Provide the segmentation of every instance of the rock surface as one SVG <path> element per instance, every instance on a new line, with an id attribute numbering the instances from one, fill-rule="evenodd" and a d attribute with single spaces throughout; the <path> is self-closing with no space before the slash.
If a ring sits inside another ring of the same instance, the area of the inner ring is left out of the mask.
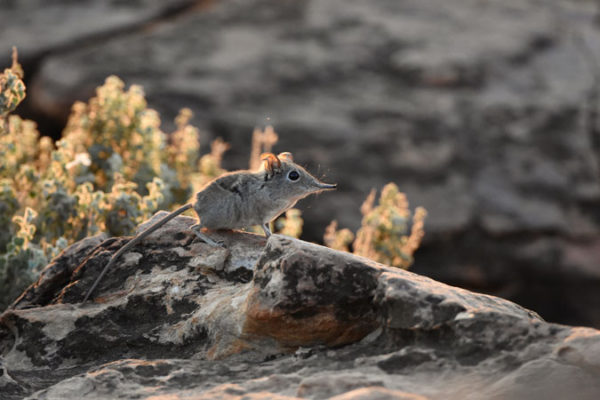
<path id="1" fill-rule="evenodd" d="M 343 227 L 356 228 L 360 220 L 359 207 L 369 190 L 394 180 L 407 193 L 412 205 L 424 205 L 429 212 L 426 242 L 418 254 L 414 270 L 448 283 L 497 294 L 533 308 L 549 320 L 600 327 L 600 263 L 600 129 L 598 125 L 600 38 L 597 21 L 598 3 L 592 0 L 371 0 L 222 0 L 191 7 L 174 18 L 158 19 L 152 24 L 79 45 L 80 33 L 70 33 L 72 45 L 57 54 L 42 58 L 28 85 L 31 107 L 43 115 L 64 120 L 74 99 L 86 99 L 110 73 L 144 86 L 151 106 L 157 108 L 168 124 L 180 107 L 191 107 L 196 114 L 194 122 L 212 135 L 222 136 L 234 145 L 226 158 L 228 168 L 246 167 L 251 130 L 254 126 L 272 122 L 280 134 L 279 150 L 289 150 L 340 185 L 329 203 L 319 198 L 305 201 L 306 238 L 320 240 L 326 224 L 335 217 Z M 63 22 L 76 20 L 88 30 L 96 28 L 85 19 L 87 5 L 65 1 L 62 6 L 74 14 L 47 13 L 45 7 L 27 8 L 28 25 L 8 13 L 3 29 L 24 38 L 28 28 L 73 26 Z M 113 19 L 134 14 L 141 19 L 162 7 L 154 1 L 102 6 Z M 136 7 L 148 13 L 121 13 L 121 7 Z M 62 36 L 50 30 L 43 40 Z M 30 3 L 14 1 L 12 7 Z"/>
<path id="2" fill-rule="evenodd" d="M 198 241 L 189 229 L 195 220 L 178 216 L 122 258 L 100 284 L 92 302 L 81 304 L 82 297 L 109 258 L 126 240 L 91 238 L 70 247 L 46 268 L 38 284 L 32 286 L 0 318 L 0 399 L 78 399 L 131 398 L 160 399 L 268 398 L 355 399 L 596 399 L 600 394 L 600 332 L 590 328 L 578 328 L 546 323 L 536 314 L 508 301 L 448 286 L 425 277 L 306 242 L 277 235 L 268 239 L 242 232 L 210 232 L 212 238 L 224 241 L 226 248 L 214 248 Z"/>
<path id="3" fill-rule="evenodd" d="M 34 0 L 18 1 L 5 0 L 1 2 L 2 10 L 0 17 L 0 54 L 4 57 L 9 54 L 13 46 L 17 47 L 22 61 L 29 62 L 43 57 L 48 54 L 80 47 L 101 41 L 136 30 L 155 19 L 184 10 L 197 2 L 192 0 L 178 0 L 167 3 L 155 0 L 138 0 L 134 2 L 100 2 L 85 0 L 75 2 Z M 61 24 L 57 21 L 66 22 Z"/>

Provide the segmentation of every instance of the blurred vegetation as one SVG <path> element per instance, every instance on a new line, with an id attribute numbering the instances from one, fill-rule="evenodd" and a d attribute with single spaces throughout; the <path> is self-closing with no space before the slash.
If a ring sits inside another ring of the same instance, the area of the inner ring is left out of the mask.
<path id="1" fill-rule="evenodd" d="M 396 184 L 388 183 L 382 190 L 377 207 L 374 206 L 376 194 L 375 189 L 371 192 L 360 209 L 363 216 L 361 227 L 355 235 L 348 229 L 338 230 L 337 221 L 333 221 L 326 229 L 324 240 L 325 244 L 332 248 L 348 252 L 351 244 L 354 254 L 370 258 L 381 263 L 407 269 L 413 262 L 413 254 L 419 246 L 424 235 L 424 222 L 427 212 L 423 207 L 417 207 L 411 220 L 411 213 L 407 199 L 404 193 L 400 192 Z"/>
<path id="2" fill-rule="evenodd" d="M 25 87 L 15 51 L 12 66 L 0 74 L 0 220 L 6 228 L 0 233 L 0 310 L 33 281 L 49 260 L 70 244 L 85 237 L 104 232 L 114 236 L 131 234 L 137 225 L 159 210 L 187 202 L 194 190 L 192 181 L 206 181 L 221 173 L 220 156 L 214 157 L 224 147 L 217 142 L 218 149 L 199 160 L 198 130 L 190 125 L 191 112 L 183 109 L 176 120 L 177 129 L 169 136 L 161 131 L 159 115 L 147 107 L 142 88 L 134 85 L 125 91 L 124 83 L 116 77 L 109 77 L 88 103 L 79 102 L 74 105 L 61 139 L 54 144 L 49 137 L 41 137 L 34 122 L 10 114 L 25 97 Z"/>
<path id="3" fill-rule="evenodd" d="M 189 124 L 193 112 L 184 108 L 175 120 L 176 130 L 167 136 L 160 128 L 160 119 L 156 111 L 148 108 L 142 88 L 133 84 L 126 90 L 124 83 L 115 76 L 108 77 L 88 103 L 78 102 L 74 104 L 61 139 L 55 143 L 48 137 L 41 137 L 35 123 L 10 114 L 26 96 L 22 70 L 14 50 L 12 65 L 0 75 L 0 222 L 5 228 L 0 233 L 0 311 L 4 308 L 35 280 L 44 266 L 69 245 L 83 238 L 104 232 L 112 236 L 130 235 L 140 223 L 161 209 L 172 209 L 189 201 L 190 197 L 206 183 L 225 172 L 220 162 L 229 145 L 220 139 L 213 141 L 210 152 L 201 157 L 197 129 Z M 387 185 L 378 206 L 373 208 L 374 192 L 363 207 L 363 224 L 354 243 L 354 252 L 387 263 L 404 267 L 408 266 L 423 234 L 424 209 L 417 209 L 413 222 L 413 232 L 405 237 L 410 213 L 405 199 L 395 186 Z M 253 133 L 250 168 L 260 166 L 260 154 L 271 150 L 279 138 L 271 126 Z M 274 232 L 300 237 L 303 221 L 299 210 L 291 209 L 272 224 Z M 348 230 L 337 231 L 335 222 L 328 228 L 325 240 L 330 247 L 347 250 L 355 236 Z"/>

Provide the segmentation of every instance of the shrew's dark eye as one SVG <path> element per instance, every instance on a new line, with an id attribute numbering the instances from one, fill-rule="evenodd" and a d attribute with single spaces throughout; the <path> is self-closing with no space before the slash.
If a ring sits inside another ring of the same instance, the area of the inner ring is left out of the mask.
<path id="1" fill-rule="evenodd" d="M 288 177 L 291 181 L 294 181 L 298 180 L 300 176 L 298 172 L 294 170 L 293 170 L 289 172 Z"/>

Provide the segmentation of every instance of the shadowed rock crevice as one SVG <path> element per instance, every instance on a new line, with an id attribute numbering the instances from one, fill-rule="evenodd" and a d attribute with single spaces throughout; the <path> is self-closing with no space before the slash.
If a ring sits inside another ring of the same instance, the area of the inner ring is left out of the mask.
<path id="1" fill-rule="evenodd" d="M 176 217 L 119 260 L 88 304 L 80 304 L 85 292 L 108 259 L 126 240 L 91 238 L 70 246 L 45 269 L 38 283 L 31 286 L 0 318 L 0 389 L 7 400 L 29 395 L 36 399 L 99 397 L 156 395 L 209 398 L 225 395 L 315 398 L 371 396 L 384 392 L 393 397 L 461 399 L 493 398 L 540 399 L 549 393 L 576 393 L 583 399 L 599 396 L 600 333 L 592 329 L 568 327 L 546 323 L 537 314 L 505 300 L 448 286 L 403 270 L 392 268 L 353 255 L 276 234 L 268 238 L 241 232 L 209 232 L 211 238 L 225 242 L 226 248 L 215 248 L 189 237 L 193 218 Z M 62 287 L 50 278 L 72 271 Z M 140 230 L 164 215 L 163 211 L 141 226 Z"/>

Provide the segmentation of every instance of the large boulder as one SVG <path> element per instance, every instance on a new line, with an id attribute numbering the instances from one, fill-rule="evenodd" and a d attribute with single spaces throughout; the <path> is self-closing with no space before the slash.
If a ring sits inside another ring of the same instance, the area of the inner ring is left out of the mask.
<path id="1" fill-rule="evenodd" d="M 224 243 L 224 248 L 203 244 L 188 230 L 195 220 L 178 216 L 124 255 L 106 276 L 88 303 L 81 304 L 84 294 L 114 252 L 128 240 L 92 238 L 71 246 L 45 269 L 38 283 L 31 286 L 0 318 L 0 398 L 10 400 L 28 396 L 33 399 L 126 398 L 267 398 L 406 399 L 440 398 L 451 399 L 505 398 L 518 399 L 554 398 L 593 399 L 600 397 L 600 332 L 590 328 L 578 328 L 546 323 L 535 313 L 502 299 L 449 286 L 409 272 L 381 265 L 367 259 L 279 235 L 268 238 L 241 232 L 208 232 L 210 236 Z M 149 224 L 164 215 L 160 212 Z"/>

